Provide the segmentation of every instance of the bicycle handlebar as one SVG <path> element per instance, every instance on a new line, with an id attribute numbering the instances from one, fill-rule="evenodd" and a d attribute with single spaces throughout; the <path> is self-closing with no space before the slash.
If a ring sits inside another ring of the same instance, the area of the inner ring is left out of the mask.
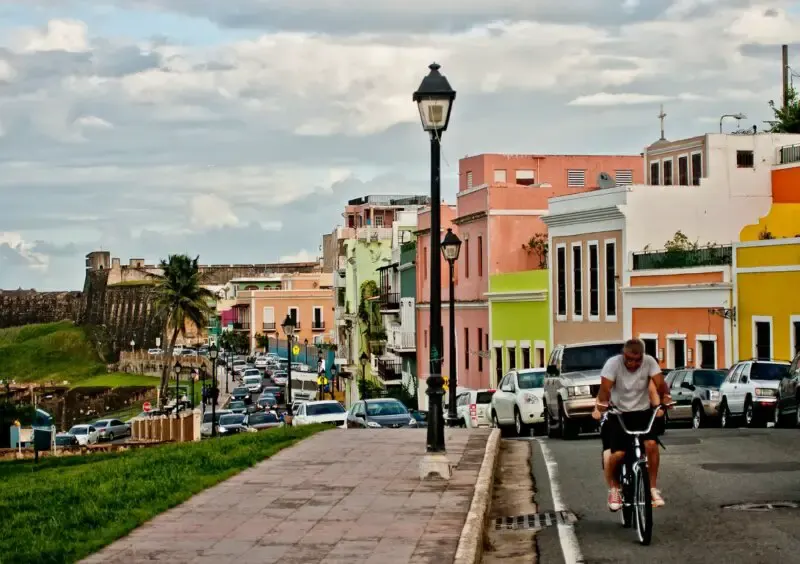
<path id="1" fill-rule="evenodd" d="M 650 432 L 655 421 L 659 409 L 663 407 L 667 408 L 675 405 L 675 401 L 667 404 L 660 404 L 651 408 L 653 412 L 649 424 L 645 430 L 637 431 L 630 431 L 626 426 L 623 419 L 624 413 L 612 404 L 608 405 L 607 413 L 614 415 L 616 415 L 621 427 L 626 434 L 634 436 L 639 436 L 647 434 Z"/>

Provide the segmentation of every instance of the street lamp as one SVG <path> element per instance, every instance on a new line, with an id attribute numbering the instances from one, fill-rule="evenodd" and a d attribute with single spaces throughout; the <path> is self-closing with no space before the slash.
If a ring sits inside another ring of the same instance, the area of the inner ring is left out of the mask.
<path id="1" fill-rule="evenodd" d="M 199 380 L 199 376 L 196 371 L 195 371 L 192 376 L 191 395 L 191 407 L 193 411 L 195 407 L 195 383 Z"/>
<path id="2" fill-rule="evenodd" d="M 430 365 L 426 392 L 429 398 L 429 422 L 427 432 L 427 451 L 433 453 L 441 453 L 445 452 L 444 423 L 442 410 L 443 380 L 441 373 L 442 345 L 441 307 L 441 271 L 440 238 L 441 234 L 440 151 L 441 134 L 448 128 L 452 107 L 456 94 L 445 77 L 439 71 L 440 65 L 434 63 L 429 66 L 430 72 L 422 81 L 418 89 L 413 95 L 413 101 L 417 103 L 423 129 L 430 135 L 431 199 L 430 300 L 430 328 L 429 332 L 430 344 Z"/>
<path id="3" fill-rule="evenodd" d="M 178 360 L 174 366 L 174 370 L 176 378 L 176 388 L 175 409 L 175 413 L 177 417 L 178 411 L 179 387 L 179 380 L 180 374 L 182 370 L 182 366 Z"/>
<path id="4" fill-rule="evenodd" d="M 449 264 L 449 369 L 450 373 L 449 384 L 448 421 L 449 426 L 456 426 L 458 419 L 456 411 L 457 377 L 455 334 L 455 298 L 454 265 L 458 258 L 462 242 L 449 227 L 441 244 L 442 254 Z"/>
<path id="5" fill-rule="evenodd" d="M 295 321 L 288 313 L 285 319 L 281 326 L 287 339 L 287 358 L 288 362 L 287 367 L 287 396 L 286 400 L 288 417 L 293 417 L 292 404 L 293 399 L 292 396 L 292 343 L 295 332 Z"/>
<path id="6" fill-rule="evenodd" d="M 362 368 L 362 388 L 361 399 L 367 399 L 366 377 L 365 379 L 366 366 L 369 361 L 369 356 L 363 351 L 360 357 L 360 361 Z"/>
<path id="7" fill-rule="evenodd" d="M 727 117 L 733 118 L 737 120 L 745 119 L 748 117 L 742 113 L 737 113 L 735 114 L 725 114 L 720 117 L 719 124 L 719 132 L 722 133 L 723 131 L 723 120 Z"/>
<path id="8" fill-rule="evenodd" d="M 331 399 L 335 399 L 335 393 L 338 389 L 337 374 L 337 370 L 335 365 L 333 365 L 330 370 L 331 374 Z"/>
<path id="9" fill-rule="evenodd" d="M 136 341 L 132 339 L 130 342 L 131 350 L 131 352 L 134 352 L 135 342 Z"/>
<path id="10" fill-rule="evenodd" d="M 209 357 L 212 362 L 212 388 L 211 392 L 212 406 L 212 420 L 211 424 L 212 430 L 212 437 L 216 437 L 217 433 L 216 424 L 216 404 L 217 396 L 216 398 L 217 388 L 217 367 L 218 349 L 216 345 L 211 345 L 209 352 Z"/>
<path id="11" fill-rule="evenodd" d="M 304 340 L 305 350 L 305 363 L 307 366 L 308 362 L 308 346 L 309 342 L 307 338 Z"/>

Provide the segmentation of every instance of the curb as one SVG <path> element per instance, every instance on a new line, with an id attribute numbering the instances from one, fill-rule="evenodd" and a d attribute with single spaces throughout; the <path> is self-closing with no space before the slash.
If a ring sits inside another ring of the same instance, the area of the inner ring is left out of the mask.
<path id="1" fill-rule="evenodd" d="M 500 430 L 495 428 L 491 431 L 486 446 L 484 458 L 477 479 L 469 512 L 461 532 L 455 557 L 454 564 L 479 564 L 483 552 L 485 528 L 487 523 L 492 497 L 494 478 L 499 453 L 500 441 Z"/>

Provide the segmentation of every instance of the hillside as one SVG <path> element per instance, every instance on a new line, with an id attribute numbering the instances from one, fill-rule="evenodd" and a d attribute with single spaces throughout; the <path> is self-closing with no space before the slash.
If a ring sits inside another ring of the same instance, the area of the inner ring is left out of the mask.
<path id="1" fill-rule="evenodd" d="M 0 374 L 3 379 L 15 380 L 19 383 L 24 382 L 52 382 L 60 383 L 65 380 L 74 385 L 83 380 L 106 373 L 106 368 L 96 354 L 82 328 L 76 326 L 71 322 L 64 322 L 28 325 L 20 327 L 0 329 Z"/>

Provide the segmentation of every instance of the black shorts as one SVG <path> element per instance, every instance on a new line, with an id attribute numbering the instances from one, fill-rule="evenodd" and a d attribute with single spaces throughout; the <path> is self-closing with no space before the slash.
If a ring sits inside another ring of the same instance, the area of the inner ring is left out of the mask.
<path id="1" fill-rule="evenodd" d="M 605 432 L 607 438 L 603 438 L 603 446 L 604 450 L 610 448 L 612 452 L 626 451 L 631 444 L 632 438 L 622 429 L 617 415 L 609 414 L 601 432 L 601 438 Z M 653 413 L 651 409 L 640 411 L 630 412 L 623 414 L 624 421 L 627 428 L 632 431 L 645 429 L 649 423 Z M 657 417 L 650 432 L 640 437 L 643 441 L 652 440 L 656 440 L 657 436 L 663 433 L 664 421 L 664 416 Z"/>
<path id="2" fill-rule="evenodd" d="M 615 416 L 606 416 L 606 420 L 601 421 L 600 428 L 600 434 L 602 445 L 602 450 L 604 451 L 610 449 L 610 434 L 608 422 L 608 418 Z"/>

